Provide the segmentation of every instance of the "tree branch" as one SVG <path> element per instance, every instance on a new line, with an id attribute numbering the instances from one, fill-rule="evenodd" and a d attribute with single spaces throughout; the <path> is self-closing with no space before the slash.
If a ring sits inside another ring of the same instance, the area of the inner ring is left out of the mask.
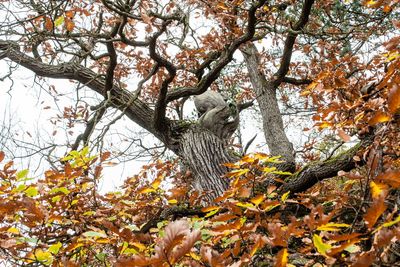
<path id="1" fill-rule="evenodd" d="M 165 67 L 169 74 L 167 78 L 162 82 L 160 90 L 157 101 L 155 106 L 154 119 L 154 126 L 157 130 L 161 131 L 165 131 L 166 129 L 165 121 L 166 117 L 167 98 L 168 88 L 169 84 L 172 82 L 176 75 L 176 68 L 173 64 L 163 57 L 156 52 L 156 47 L 157 39 L 162 33 L 166 31 L 167 25 L 172 21 L 164 21 L 161 30 L 154 34 L 152 38 L 150 39 L 149 48 L 150 57 L 157 63 L 159 67 Z"/>
<path id="2" fill-rule="evenodd" d="M 166 132 L 161 132 L 154 128 L 152 116 L 148 116 L 154 112 L 150 107 L 127 90 L 124 90 L 114 84 L 108 96 L 106 89 L 106 83 L 105 79 L 89 69 L 81 65 L 73 63 L 64 63 L 57 65 L 51 65 L 40 62 L 28 56 L 19 50 L 19 46 L 15 42 L 0 40 L 0 54 L 7 58 L 32 71 L 38 76 L 57 79 L 68 79 L 78 81 L 94 91 L 100 94 L 108 100 L 111 106 L 120 110 L 126 114 L 128 118 L 135 122 L 140 126 L 148 131 L 165 143 L 167 147 L 176 152 L 178 148 L 172 145 L 170 138 Z M 169 125 L 170 121 L 166 118 L 164 124 Z"/>
<path id="3" fill-rule="evenodd" d="M 167 103 L 178 99 L 182 97 L 187 97 L 193 95 L 198 95 L 206 91 L 210 86 L 219 76 L 221 71 L 232 59 L 234 53 L 239 47 L 241 45 L 249 41 L 254 37 L 255 31 L 255 27 L 257 22 L 256 13 L 257 9 L 261 7 L 265 4 L 266 0 L 260 0 L 255 4 L 251 6 L 248 12 L 248 20 L 245 34 L 235 40 L 222 52 L 215 65 L 206 75 L 201 78 L 196 87 L 185 88 L 171 92 L 167 96 Z"/>
<path id="4" fill-rule="evenodd" d="M 282 80 L 283 83 L 287 83 L 295 85 L 307 85 L 311 83 L 313 81 L 310 79 L 299 79 L 288 77 L 283 77 Z"/>
<path id="5" fill-rule="evenodd" d="M 289 67 L 291 60 L 293 49 L 294 44 L 299 32 L 301 32 L 308 21 L 311 10 L 314 0 L 305 0 L 304 3 L 299 20 L 297 22 L 292 28 L 289 32 L 285 42 L 283 53 L 280 64 L 280 67 L 274 76 L 275 78 L 274 83 L 275 87 L 279 86 L 283 79 L 289 71 Z"/>
<path id="6" fill-rule="evenodd" d="M 367 138 L 362 140 L 359 144 L 335 157 L 331 159 L 322 162 L 316 163 L 312 163 L 304 167 L 304 168 L 287 179 L 287 183 L 282 185 L 279 190 L 282 193 L 289 192 L 294 193 L 303 192 L 310 188 L 317 183 L 325 179 L 337 176 L 338 171 L 349 171 L 353 169 L 358 165 L 363 165 L 365 162 L 355 162 L 353 158 L 360 150 L 367 147 L 372 143 L 371 139 L 367 137 Z"/>

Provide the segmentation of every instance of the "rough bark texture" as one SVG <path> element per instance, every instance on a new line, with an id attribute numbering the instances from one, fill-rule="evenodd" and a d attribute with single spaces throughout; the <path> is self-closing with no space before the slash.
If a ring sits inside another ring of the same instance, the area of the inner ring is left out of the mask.
<path id="1" fill-rule="evenodd" d="M 285 162 L 286 160 L 288 170 L 294 170 L 294 156 L 293 145 L 288 139 L 285 133 L 282 118 L 276 97 L 276 90 L 272 82 L 267 81 L 265 77 L 259 69 L 258 53 L 253 43 L 249 43 L 246 47 L 242 49 L 242 53 L 245 59 L 252 85 L 257 97 L 263 121 L 263 128 L 265 136 L 271 155 L 276 156 L 280 155 Z"/>
<path id="2" fill-rule="evenodd" d="M 229 155 L 223 141 L 211 132 L 199 127 L 191 126 L 182 136 L 180 147 L 180 155 L 186 162 L 188 166 L 194 175 L 193 187 L 200 192 L 207 192 L 206 199 L 209 203 L 215 198 L 223 193 L 229 184 L 229 181 L 222 177 L 226 174 L 227 168 L 222 164 L 235 160 L 233 156 Z"/>
<path id="3" fill-rule="evenodd" d="M 287 179 L 287 183 L 282 185 L 280 188 L 280 192 L 283 193 L 290 191 L 291 193 L 295 193 L 302 192 L 310 188 L 320 181 L 329 178 L 337 176 L 339 170 L 349 171 L 355 168 L 357 164 L 362 166 L 365 162 L 361 161 L 356 163 L 353 158 L 360 150 L 366 147 L 371 144 L 371 138 L 367 138 L 362 140 L 359 144 L 335 157 L 329 160 L 321 162 L 315 162 L 305 166 L 304 168 Z"/>

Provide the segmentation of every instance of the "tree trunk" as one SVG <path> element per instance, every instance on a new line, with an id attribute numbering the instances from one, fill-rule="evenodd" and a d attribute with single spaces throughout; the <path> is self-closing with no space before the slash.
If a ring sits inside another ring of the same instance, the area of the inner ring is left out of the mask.
<path id="1" fill-rule="evenodd" d="M 292 143 L 288 139 L 285 133 L 283 123 L 276 96 L 276 89 L 273 83 L 266 80 L 266 79 L 259 69 L 258 52 L 253 43 L 251 43 L 241 50 L 245 60 L 254 92 L 256 93 L 263 122 L 263 128 L 265 136 L 271 155 L 276 156 L 282 156 L 282 158 L 286 163 L 282 165 L 283 169 L 291 171 L 294 171 L 295 167 L 294 151 Z"/>
<path id="2" fill-rule="evenodd" d="M 220 195 L 228 188 L 229 182 L 224 176 L 229 169 L 222 164 L 235 161 L 235 159 L 229 152 L 222 140 L 211 132 L 205 129 L 195 125 L 192 125 L 182 136 L 180 142 L 180 150 L 179 154 L 184 160 L 193 174 L 193 186 L 196 191 L 202 192 L 206 192 L 205 197 L 206 202 L 211 203 L 214 199 Z"/>

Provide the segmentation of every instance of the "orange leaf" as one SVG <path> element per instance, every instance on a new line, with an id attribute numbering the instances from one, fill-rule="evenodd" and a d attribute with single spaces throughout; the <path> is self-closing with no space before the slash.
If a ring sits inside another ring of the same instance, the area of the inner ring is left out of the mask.
<path id="1" fill-rule="evenodd" d="M 287 265 L 288 259 L 288 253 L 286 248 L 283 249 L 278 252 L 277 256 L 277 260 L 275 266 L 276 267 L 285 267 Z"/>
<path id="2" fill-rule="evenodd" d="M 75 24 L 71 19 L 67 18 L 65 20 L 65 27 L 67 31 L 72 32 L 75 26 Z"/>
<path id="3" fill-rule="evenodd" d="M 390 120 L 390 116 L 388 116 L 385 112 L 381 111 L 377 111 L 374 115 L 369 121 L 368 124 L 372 126 L 377 124 L 380 123 L 386 122 Z"/>
<path id="4" fill-rule="evenodd" d="M 395 114 L 396 112 L 400 107 L 400 89 L 397 84 L 394 84 L 390 91 L 388 95 L 388 107 L 389 111 L 391 114 Z"/>
<path id="5" fill-rule="evenodd" d="M 69 18 L 73 18 L 74 14 L 74 12 L 70 10 L 71 11 L 66 11 L 65 14 L 65 16 Z"/>
<path id="6" fill-rule="evenodd" d="M 387 208 L 385 203 L 384 202 L 385 198 L 382 196 L 374 200 L 373 203 L 368 209 L 365 215 L 364 214 L 364 219 L 366 222 L 368 229 L 372 229 L 378 219 L 386 209 Z"/>
<path id="7" fill-rule="evenodd" d="M 207 213 L 205 212 L 215 211 L 213 210 L 218 210 L 221 208 L 217 206 L 210 206 L 208 207 L 202 208 L 201 211 Z"/>
<path id="8" fill-rule="evenodd" d="M 0 162 L 2 162 L 5 156 L 5 153 L 2 151 L 0 151 Z"/>
<path id="9" fill-rule="evenodd" d="M 46 30 L 51 31 L 53 30 L 54 25 L 52 21 L 49 17 L 45 17 L 45 22 L 44 26 Z"/>

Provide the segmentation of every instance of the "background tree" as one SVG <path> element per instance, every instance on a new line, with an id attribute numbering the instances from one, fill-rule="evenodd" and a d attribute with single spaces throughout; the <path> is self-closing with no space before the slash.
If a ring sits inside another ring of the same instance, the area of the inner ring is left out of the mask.
<path id="1" fill-rule="evenodd" d="M 394 218 L 399 200 L 398 170 L 400 149 L 398 145 L 400 93 L 397 69 L 399 64 L 396 1 L 162 1 L 18 1 L 0 2 L 4 19 L 1 24 L 0 57 L 13 66 L 21 66 L 44 78 L 65 79 L 73 82 L 80 101 L 84 103 L 82 90 L 96 92 L 97 101 L 64 110 L 63 116 L 71 124 L 82 122 L 87 126 L 69 145 L 70 153 L 36 184 L 28 185 L 27 173 L 11 171 L 12 163 L 6 163 L 2 172 L 4 199 L 4 228 L 1 247 L 4 255 L 18 263 L 46 264 L 83 262 L 142 266 L 180 263 L 239 266 L 251 262 L 271 262 L 267 253 L 256 254 L 262 247 L 280 248 L 275 261 L 278 266 L 285 266 L 291 249 L 309 256 L 314 249 L 329 264 L 337 263 L 369 264 L 386 248 L 393 249 L 387 236 L 398 236 L 398 218 Z M 115 110 L 119 111 L 108 125 L 125 116 L 157 138 L 185 164 L 188 172 L 179 173 L 173 162 L 154 163 L 136 177 L 127 180 L 123 194 L 97 195 L 96 184 L 109 153 L 100 153 L 99 158 L 89 156 L 87 147 L 97 143 L 92 133 L 106 115 Z M 261 154 L 239 158 L 230 146 L 225 133 L 217 135 L 213 127 L 204 127 L 205 116 L 197 122 L 184 120 L 183 105 L 190 96 L 199 95 L 208 90 L 224 91 L 235 98 L 237 108 L 230 110 L 228 104 L 213 112 L 216 124 L 226 126 L 237 118 L 239 112 L 257 101 L 270 156 L 281 156 L 281 160 Z M 328 147 L 326 158 L 317 152 L 316 140 L 296 148 L 286 135 L 282 109 L 295 114 L 310 110 L 316 130 L 330 128 L 333 139 L 322 144 Z M 325 187 L 318 182 L 338 175 L 360 183 L 358 188 L 346 181 L 343 188 L 336 187 L 333 194 L 326 193 L 314 200 L 312 194 L 287 201 L 289 194 L 302 193 L 318 183 L 317 190 Z M 156 223 L 168 219 L 175 221 L 164 228 L 165 235 L 149 234 L 150 229 L 163 229 Z M 168 195 L 159 186 L 164 177 L 170 177 L 174 187 Z M 183 216 L 201 216 L 200 225 L 191 225 L 186 221 L 173 219 Z M 201 238 L 198 228 L 219 233 L 215 238 Z M 205 192 L 202 202 L 196 195 L 187 195 L 187 183 L 198 193 Z M 190 208 L 200 203 L 217 203 L 220 207 L 211 206 L 200 210 Z M 355 243 L 357 251 L 344 258 L 339 255 Z M 360 142 L 346 151 L 340 147 L 351 139 Z M 355 211 L 345 218 L 348 201 L 354 201 Z M 353 198 L 337 193 L 339 189 L 359 193 Z M 373 244 L 362 244 L 362 234 L 377 242 Z M 386 253 L 385 262 L 390 263 L 396 255 Z M 322 231 L 343 231 L 337 237 Z M 306 227 L 294 217 L 289 215 L 296 215 L 306 221 Z M 205 241 L 199 250 L 193 245 L 200 240 Z M 24 236 L 24 230 L 33 241 L 14 237 Z M 185 203 L 190 209 L 175 206 L 176 202 Z M 325 209 L 313 201 L 329 205 Z M 300 152 L 296 163 L 295 150 Z M 300 238 L 299 245 L 292 243 Z M 381 216 L 382 224 L 376 224 Z"/>

